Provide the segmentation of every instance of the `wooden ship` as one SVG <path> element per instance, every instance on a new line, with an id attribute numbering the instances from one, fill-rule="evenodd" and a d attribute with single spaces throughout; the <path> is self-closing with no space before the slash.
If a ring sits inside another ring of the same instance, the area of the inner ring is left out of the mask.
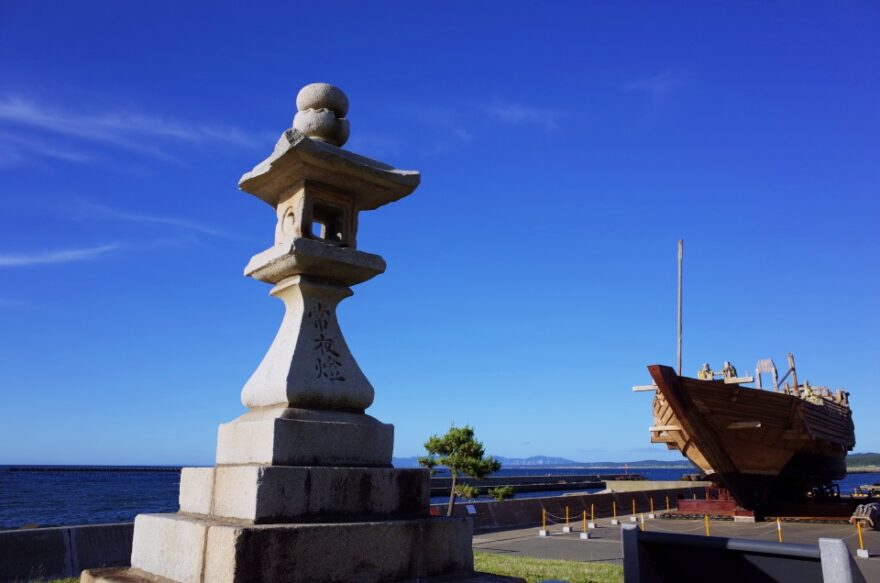
<path id="1" fill-rule="evenodd" d="M 793 356 L 789 355 L 790 367 L 783 380 L 791 374 L 792 384 L 780 385 L 772 360 L 761 360 L 756 368 L 756 388 L 742 386 L 755 380 L 751 377 L 738 377 L 734 368 L 727 363 L 720 375 L 705 365 L 696 378 L 681 377 L 670 367 L 652 364 L 648 368 L 655 384 L 634 389 L 655 391 L 653 403 L 654 424 L 650 429 L 652 443 L 665 443 L 669 449 L 679 450 L 712 480 L 725 488 L 741 508 L 752 511 L 775 503 L 803 500 L 829 490 L 833 482 L 846 476 L 846 455 L 855 445 L 854 428 L 846 391 L 840 390 L 833 393 L 825 387 L 813 387 L 808 382 L 798 385 Z M 761 372 L 770 372 L 773 376 L 773 388 L 766 390 L 761 386 Z"/>
<path id="2" fill-rule="evenodd" d="M 663 443 L 687 457 L 710 479 L 727 490 L 723 497 L 730 496 L 744 510 L 751 512 L 776 505 L 825 497 L 834 490 L 832 482 L 846 476 L 846 454 L 855 446 L 854 427 L 846 391 L 840 389 L 833 393 L 825 387 L 813 387 L 807 382 L 799 385 L 793 355 L 788 355 L 789 370 L 780 378 L 772 359 L 758 360 L 754 377 L 739 377 L 734 367 L 726 362 L 720 374 L 713 371 L 706 363 L 695 378 L 682 377 L 682 308 L 683 240 L 678 241 L 678 327 L 677 370 L 659 365 L 648 366 L 654 384 L 633 389 L 654 392 L 653 409 L 654 422 L 650 429 L 652 443 Z M 772 375 L 772 389 L 764 390 L 761 377 L 765 374 Z M 754 382 L 755 388 L 742 386 Z"/>

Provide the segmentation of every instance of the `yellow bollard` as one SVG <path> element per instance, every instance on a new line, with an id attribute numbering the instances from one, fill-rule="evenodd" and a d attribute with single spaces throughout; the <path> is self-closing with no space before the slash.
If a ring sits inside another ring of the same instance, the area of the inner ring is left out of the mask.
<path id="1" fill-rule="evenodd" d="M 856 520 L 856 524 L 858 536 L 859 546 L 856 553 L 857 557 L 866 559 L 870 558 L 870 554 L 865 547 L 863 538 L 861 521 Z"/>
<path id="2" fill-rule="evenodd" d="M 612 518 L 616 519 L 617 515 L 616 514 L 616 501 L 612 501 Z"/>
<path id="3" fill-rule="evenodd" d="M 570 527 L 569 521 L 570 523 L 569 512 L 569 507 L 567 506 L 565 507 L 566 515 L 566 527 Z"/>
<path id="4" fill-rule="evenodd" d="M 591 503 L 591 522 L 595 522 L 595 507 L 594 503 Z"/>
<path id="5" fill-rule="evenodd" d="M 783 542 L 783 535 L 781 526 L 781 522 L 779 517 L 777 517 L 776 522 L 777 522 L 777 526 L 778 542 L 781 543 Z"/>
<path id="6" fill-rule="evenodd" d="M 653 497 L 651 497 L 650 500 L 650 513 L 654 514 L 654 506 Z"/>
<path id="7" fill-rule="evenodd" d="M 546 509 L 542 509 L 542 530 L 546 531 Z"/>
<path id="8" fill-rule="evenodd" d="M 667 496 L 665 497 L 666 503 L 666 511 L 669 512 L 670 510 L 669 496 Z"/>
<path id="9" fill-rule="evenodd" d="M 644 517 L 644 514 L 641 514 L 640 517 L 640 522 L 641 530 L 644 531 L 646 530 L 646 525 Z"/>
<path id="10" fill-rule="evenodd" d="M 587 530 L 587 514 L 585 510 L 583 512 L 583 532 L 586 532 Z"/>
<path id="11" fill-rule="evenodd" d="M 711 536 L 710 533 L 710 528 L 708 515 L 705 515 L 704 518 L 705 522 L 705 526 L 706 536 Z"/>
<path id="12" fill-rule="evenodd" d="M 696 493 L 693 494 L 693 499 L 696 500 Z"/>
<path id="13" fill-rule="evenodd" d="M 633 497 L 632 504 L 632 514 L 635 515 L 636 515 L 636 502 L 634 498 Z"/>

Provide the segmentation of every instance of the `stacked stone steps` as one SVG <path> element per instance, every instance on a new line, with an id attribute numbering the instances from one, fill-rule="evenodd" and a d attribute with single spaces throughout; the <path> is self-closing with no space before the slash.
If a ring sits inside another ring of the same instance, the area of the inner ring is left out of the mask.
<path id="1" fill-rule="evenodd" d="M 90 572 L 95 581 L 109 582 L 136 581 L 146 573 L 159 579 L 145 579 L 181 583 L 248 583 L 271 582 L 300 583 L 323 581 L 395 582 L 425 579 L 438 573 L 456 580 L 467 579 L 472 573 L 471 522 L 461 518 L 435 518 L 358 522 L 256 525 L 177 514 L 138 515 L 136 520 L 132 562 L 133 569 L 102 572 L 98 570 Z"/>

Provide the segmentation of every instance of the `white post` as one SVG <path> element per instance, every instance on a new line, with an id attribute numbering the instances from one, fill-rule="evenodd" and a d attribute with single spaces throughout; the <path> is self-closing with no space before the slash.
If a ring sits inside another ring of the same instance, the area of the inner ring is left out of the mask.
<path id="1" fill-rule="evenodd" d="M 680 377 L 682 373 L 682 322 L 683 316 L 682 312 L 683 306 L 682 298 L 683 270 L 683 239 L 678 240 L 678 287 L 677 302 L 678 308 L 677 331 L 677 372 Z"/>

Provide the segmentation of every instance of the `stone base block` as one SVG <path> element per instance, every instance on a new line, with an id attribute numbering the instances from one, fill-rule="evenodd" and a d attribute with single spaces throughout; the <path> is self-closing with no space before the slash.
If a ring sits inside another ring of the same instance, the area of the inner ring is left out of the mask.
<path id="1" fill-rule="evenodd" d="M 313 521 L 319 517 L 332 520 L 334 516 L 346 517 L 349 521 L 358 517 L 381 519 L 385 516 L 399 518 L 427 516 L 429 504 L 429 479 L 427 470 L 382 468 L 253 466 L 219 466 L 215 468 L 184 468 L 181 475 L 180 494 L 180 512 L 245 520 L 260 524 L 269 523 Z"/>
<path id="2" fill-rule="evenodd" d="M 570 533 L 572 532 L 572 528 L 568 526 L 566 526 L 562 528 L 562 532 L 566 534 Z"/>
<path id="3" fill-rule="evenodd" d="M 98 569 L 91 569 L 83 571 L 79 580 L 80 583 L 169 583 L 168 579 L 158 577 L 134 568 L 100 568 Z"/>
<path id="4" fill-rule="evenodd" d="M 95 569 L 84 571 L 79 583 L 170 583 L 167 579 L 157 577 L 133 568 L 114 568 L 110 569 Z M 445 576 L 423 578 L 394 583 L 527 583 L 524 579 L 479 572 L 475 572 L 472 576 L 450 578 Z"/>
<path id="5" fill-rule="evenodd" d="M 172 514 L 141 514 L 136 517 L 133 540 L 131 566 L 175 582 L 188 583 L 201 583 L 208 530 L 212 523 L 208 520 Z"/>
<path id="6" fill-rule="evenodd" d="M 382 423 L 367 415 L 338 414 L 339 419 L 328 420 L 321 418 L 260 418 L 253 414 L 248 414 L 232 422 L 219 425 L 216 465 L 241 465 L 246 464 L 304 466 L 331 466 L 390 467 L 393 444 L 393 425 Z"/>
<path id="7" fill-rule="evenodd" d="M 648 513 L 647 518 L 652 520 L 655 519 L 656 519 L 656 517 L 655 513 Z"/>
<path id="8" fill-rule="evenodd" d="M 862 558 L 866 558 L 864 559 L 870 558 L 870 555 L 867 549 L 857 549 L 857 557 Z"/>
<path id="9" fill-rule="evenodd" d="M 579 538 L 582 540 L 587 540 L 591 538 L 591 533 L 587 531 L 586 531 L 579 533 Z"/>
<path id="10" fill-rule="evenodd" d="M 125 576 L 134 577 L 140 573 L 178 583 L 327 583 L 343 581 L 370 583 L 406 581 L 440 576 L 465 579 L 473 575 L 472 521 L 464 517 L 315 524 L 250 525 L 178 514 L 138 515 L 136 520 L 131 565 L 136 571 L 126 571 Z M 88 575 L 98 582 L 96 572 Z"/>
<path id="11" fill-rule="evenodd" d="M 549 531 L 544 529 L 540 529 L 538 533 L 540 537 L 547 537 L 550 535 Z"/>
<path id="12" fill-rule="evenodd" d="M 618 526 L 620 523 L 618 519 L 612 519 L 611 522 L 611 526 Z"/>
<path id="13" fill-rule="evenodd" d="M 588 526 L 588 529 L 596 529 L 597 527 L 597 526 L 595 522 L 589 522 L 587 526 Z"/>

